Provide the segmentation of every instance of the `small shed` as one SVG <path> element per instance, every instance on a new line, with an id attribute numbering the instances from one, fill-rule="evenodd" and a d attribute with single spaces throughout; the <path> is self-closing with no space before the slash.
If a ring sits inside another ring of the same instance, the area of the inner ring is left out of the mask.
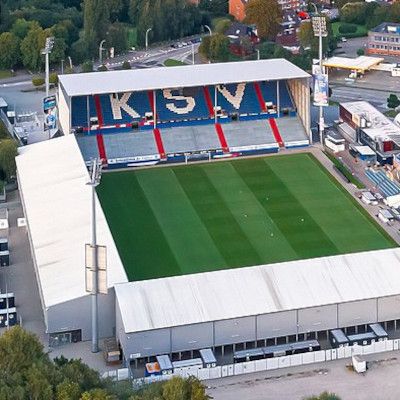
<path id="1" fill-rule="evenodd" d="M 371 192 L 367 191 L 366 191 L 362 193 L 361 198 L 362 202 L 369 205 L 376 205 L 378 204 L 378 200 L 376 198 Z"/>
<path id="2" fill-rule="evenodd" d="M 388 224 L 394 220 L 395 218 L 394 216 L 389 210 L 385 209 L 381 209 L 378 214 L 378 218 L 383 222 Z"/>

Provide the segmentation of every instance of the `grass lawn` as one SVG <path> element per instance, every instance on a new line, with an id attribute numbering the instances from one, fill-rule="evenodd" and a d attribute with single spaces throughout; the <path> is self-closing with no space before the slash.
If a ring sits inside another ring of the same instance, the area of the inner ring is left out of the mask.
<path id="1" fill-rule="evenodd" d="M 339 32 L 339 28 L 342 23 L 343 22 L 336 22 L 332 23 L 332 30 L 335 37 L 342 37 L 351 38 L 358 37 L 367 36 L 368 32 L 367 28 L 365 26 L 361 25 L 357 25 L 357 31 L 354 33 L 343 33 Z"/>
<path id="2" fill-rule="evenodd" d="M 139 280 L 260 264 L 395 247 L 395 242 L 385 233 L 316 160 L 313 156 L 306 154 L 292 155 L 239 160 L 108 173 L 104 174 L 101 185 L 97 189 L 100 200 L 122 260 L 130 280 Z"/>
<path id="3" fill-rule="evenodd" d="M 13 76 L 12 72 L 9 70 L 1 70 L 0 68 L 0 79 L 2 79 L 9 78 Z"/>
<path id="4" fill-rule="evenodd" d="M 389 110 L 384 112 L 385 115 L 390 118 L 395 118 L 399 112 L 400 111 L 393 110 L 395 109 L 391 109 Z"/>
<path id="5" fill-rule="evenodd" d="M 177 66 L 188 65 L 186 64 L 185 63 L 178 60 L 172 59 L 167 59 L 164 63 L 164 65 L 168 67 Z"/>

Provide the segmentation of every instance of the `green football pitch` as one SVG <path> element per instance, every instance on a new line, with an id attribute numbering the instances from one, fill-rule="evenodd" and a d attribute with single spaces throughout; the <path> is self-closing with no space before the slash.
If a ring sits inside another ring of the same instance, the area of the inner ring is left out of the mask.
<path id="1" fill-rule="evenodd" d="M 100 200 L 129 279 L 139 280 L 239 267 L 394 247 L 396 243 L 384 232 L 318 162 L 314 157 L 308 154 L 289 155 L 206 163 L 194 165 L 144 169 L 124 172 L 112 172 L 103 174 L 101 185 L 97 189 Z"/>

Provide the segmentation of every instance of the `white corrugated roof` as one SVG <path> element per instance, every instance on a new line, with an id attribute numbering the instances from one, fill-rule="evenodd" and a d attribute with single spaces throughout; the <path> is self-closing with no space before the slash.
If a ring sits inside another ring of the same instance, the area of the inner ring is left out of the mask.
<path id="1" fill-rule="evenodd" d="M 90 243 L 91 235 L 91 188 L 85 184 L 89 181 L 88 173 L 74 136 L 70 135 L 20 148 L 20 155 L 16 158 L 20 185 L 36 260 L 44 304 L 47 307 L 86 295 L 84 265 L 85 267 L 84 247 L 85 243 Z M 108 274 L 108 287 L 112 286 L 116 283 L 127 282 L 127 278 L 102 210 L 97 199 L 97 221 L 98 243 L 107 246 Z"/>
<path id="2" fill-rule="evenodd" d="M 384 61 L 384 58 L 367 56 L 359 56 L 356 58 L 334 56 L 323 61 L 323 65 L 327 67 L 331 67 L 347 69 L 358 70 L 363 70 L 361 71 L 367 70 L 380 63 Z"/>
<path id="3" fill-rule="evenodd" d="M 255 315 L 358 300 L 400 294 L 400 248 L 383 250 L 280 263 L 276 264 L 212 272 L 128 283 L 114 286 L 126 333 L 130 333 L 162 328 Z"/>
<path id="4" fill-rule="evenodd" d="M 250 61 L 192 65 L 175 67 L 152 68 L 148 69 L 100 72 L 82 74 L 60 75 L 59 80 L 67 95 L 71 97 L 85 95 L 129 92 L 182 87 L 192 87 L 210 85 L 271 80 L 279 80 L 301 78 L 308 78 L 308 74 L 298 67 L 284 59 L 272 59 L 268 60 Z"/>

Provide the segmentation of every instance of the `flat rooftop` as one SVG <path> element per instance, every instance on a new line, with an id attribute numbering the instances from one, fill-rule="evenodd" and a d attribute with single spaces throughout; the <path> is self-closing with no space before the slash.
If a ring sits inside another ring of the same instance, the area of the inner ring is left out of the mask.
<path id="1" fill-rule="evenodd" d="M 135 70 L 97 72 L 82 74 L 59 75 L 60 87 L 68 97 L 88 95 L 142 91 L 170 88 L 190 87 L 247 82 L 294 79 L 299 78 L 308 78 L 309 74 L 285 59 L 272 59 L 266 60 L 219 63 L 193 65 L 174 67 L 155 68 Z"/>

